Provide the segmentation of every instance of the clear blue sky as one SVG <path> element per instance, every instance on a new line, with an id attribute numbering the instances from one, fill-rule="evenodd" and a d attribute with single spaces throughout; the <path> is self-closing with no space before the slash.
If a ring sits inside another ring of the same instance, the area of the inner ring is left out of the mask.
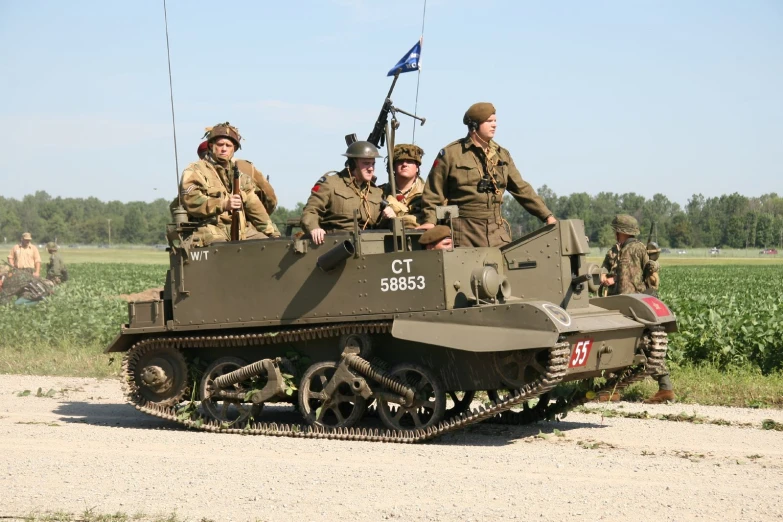
<path id="1" fill-rule="evenodd" d="M 428 0 L 418 110 L 428 120 L 416 130 L 416 142 L 425 149 L 425 173 L 440 148 L 465 134 L 461 115 L 473 101 L 492 101 L 498 109 L 498 142 L 510 150 L 523 176 L 536 187 L 546 184 L 559 194 L 635 191 L 648 197 L 659 191 L 683 205 L 693 193 L 715 196 L 736 191 L 751 197 L 783 190 L 783 3 L 779 0 L 727 1 L 719 0 L 550 2 Z M 270 179 L 285 207 L 307 199 L 311 185 L 325 172 L 342 168 L 345 133 L 367 137 L 391 81 L 384 75 L 420 37 L 423 0 L 319 0 L 282 2 L 169 0 L 168 7 L 180 171 L 194 158 L 204 127 L 228 119 L 247 138 L 238 156 L 253 161 Z M 118 0 L 24 1 L 0 0 L 0 137 L 5 152 L 0 155 L 0 195 L 18 198 L 42 189 L 55 196 L 127 201 L 174 197 L 176 193 L 162 0 Z M 399 107 L 413 112 L 417 75 L 401 75 L 393 99 Z M 412 121 L 403 119 L 398 142 L 411 139 Z"/>

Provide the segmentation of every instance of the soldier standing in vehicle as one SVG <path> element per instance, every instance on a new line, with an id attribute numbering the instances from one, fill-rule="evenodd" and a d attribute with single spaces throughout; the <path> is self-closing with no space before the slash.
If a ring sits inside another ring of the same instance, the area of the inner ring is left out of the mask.
<path id="1" fill-rule="evenodd" d="M 67 281 L 69 277 L 67 267 L 58 253 L 59 246 L 53 242 L 49 242 L 47 245 L 47 250 L 50 255 L 50 259 L 47 268 L 47 273 L 46 278 L 56 284 L 59 284 Z"/>
<path id="2" fill-rule="evenodd" d="M 239 212 L 240 226 L 240 239 L 254 239 L 279 235 L 263 203 L 256 194 L 257 187 L 253 180 L 254 168 L 250 162 L 234 159 L 234 153 L 241 148 L 240 141 L 241 137 L 237 129 L 226 122 L 207 129 L 206 135 L 209 149 L 205 158 L 189 165 L 183 173 L 180 185 L 182 203 L 191 221 L 200 221 L 216 218 L 216 223 L 206 223 L 194 233 L 195 244 L 205 246 L 214 242 L 229 241 L 233 212 Z M 240 194 L 232 194 L 234 168 L 238 168 L 240 173 Z"/>
<path id="3" fill-rule="evenodd" d="M 314 244 L 322 244 L 327 233 L 336 230 L 353 230 L 354 210 L 359 210 L 359 226 L 362 230 L 375 227 L 382 221 L 381 208 L 383 191 L 374 184 L 375 161 L 381 156 L 378 150 L 372 143 L 365 141 L 357 141 L 349 146 L 343 156 L 348 158 L 342 171 L 322 176 L 316 183 L 304 208 L 301 220 L 304 231 L 310 234 Z"/>
<path id="4" fill-rule="evenodd" d="M 523 180 L 508 151 L 500 146 L 493 140 L 497 125 L 496 111 L 492 103 L 476 103 L 470 107 L 464 115 L 463 122 L 468 128 L 468 136 L 451 143 L 441 150 L 434 162 L 426 183 L 423 198 L 424 229 L 432 228 L 436 222 L 436 209 L 438 205 L 450 204 L 459 206 L 459 218 L 453 220 L 454 244 L 458 247 L 502 246 L 510 242 L 511 238 L 501 213 L 503 195 L 507 191 L 529 212 L 547 224 L 554 224 L 557 220 L 529 183 Z"/>
<path id="5" fill-rule="evenodd" d="M 38 248 L 32 242 L 32 237 L 29 232 L 25 232 L 21 237 L 21 242 L 13 247 L 8 256 L 8 262 L 13 268 L 22 269 L 31 272 L 34 277 L 40 277 L 41 258 Z"/>
<path id="6" fill-rule="evenodd" d="M 618 215 L 613 220 L 612 227 L 615 232 L 617 241 L 621 246 L 620 254 L 618 258 L 615 288 L 615 294 L 643 293 L 650 294 L 650 288 L 646 285 L 645 271 L 649 269 L 650 260 L 647 246 L 636 238 L 640 232 L 637 220 L 629 215 Z M 651 376 L 658 382 L 659 390 L 653 397 L 645 401 L 645 403 L 652 404 L 674 401 L 675 397 L 668 369 L 664 367 Z"/>
<path id="7" fill-rule="evenodd" d="M 423 215 L 422 210 L 422 196 L 424 189 L 424 182 L 420 176 L 421 163 L 424 152 L 420 147 L 412 144 L 399 144 L 394 146 L 393 157 L 393 171 L 395 178 L 396 194 L 392 194 L 391 182 L 380 186 L 383 191 L 383 197 L 387 204 L 383 211 L 383 217 L 390 219 L 401 217 L 404 228 L 417 228 L 422 222 Z"/>

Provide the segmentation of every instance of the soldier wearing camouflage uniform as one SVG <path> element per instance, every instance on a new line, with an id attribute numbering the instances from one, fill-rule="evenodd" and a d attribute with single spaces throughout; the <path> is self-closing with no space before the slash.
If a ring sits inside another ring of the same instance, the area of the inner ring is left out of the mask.
<path id="1" fill-rule="evenodd" d="M 658 297 L 658 293 L 660 282 L 658 257 L 659 257 L 661 250 L 657 243 L 651 241 L 646 245 L 649 261 L 644 270 L 644 281 L 647 288 L 647 293 L 656 297 Z"/>
<path id="2" fill-rule="evenodd" d="M 424 224 L 419 228 L 428 229 L 436 225 L 436 206 L 448 204 L 459 206 L 459 218 L 453 220 L 454 244 L 459 247 L 501 246 L 510 242 L 511 238 L 501 213 L 503 195 L 507 191 L 529 212 L 548 224 L 554 224 L 556 220 L 551 212 L 529 183 L 523 180 L 508 151 L 493 141 L 497 124 L 494 105 L 487 103 L 476 103 L 469 108 L 463 118 L 463 123 L 468 126 L 468 136 L 453 142 L 440 151 L 429 174 L 422 199 L 423 203 Z"/>
<path id="3" fill-rule="evenodd" d="M 422 196 L 424 189 L 424 183 L 420 176 L 421 163 L 424 152 L 420 147 L 412 144 L 399 144 L 394 146 L 393 157 L 393 170 L 395 178 L 396 193 L 392 194 L 391 182 L 380 186 L 383 192 L 383 197 L 387 204 L 383 211 L 383 216 L 388 219 L 400 217 L 405 228 L 417 228 L 422 222 L 423 215 L 422 210 Z"/>
<path id="4" fill-rule="evenodd" d="M 599 296 L 615 295 L 614 290 L 617 262 L 620 250 L 620 243 L 615 243 L 608 251 L 601 266 L 606 270 L 606 273 L 601 273 L 600 277 L 601 287 L 599 290 Z"/>
<path id="5" fill-rule="evenodd" d="M 45 278 L 57 284 L 67 281 L 69 277 L 67 267 L 58 253 L 59 246 L 53 242 L 49 242 L 47 245 L 47 250 L 50 255 L 50 259 L 47 268 L 47 274 Z"/>
<path id="6" fill-rule="evenodd" d="M 310 196 L 304 208 L 301 220 L 303 230 L 310 234 L 314 244 L 323 244 L 325 235 L 331 231 L 342 230 L 353 230 L 354 210 L 359 210 L 358 220 L 360 229 L 376 228 L 383 219 L 381 212 L 381 204 L 384 192 L 374 184 L 374 171 L 376 158 L 382 157 L 372 142 L 358 141 L 349 146 L 343 156 L 348 158 L 345 164 L 346 168 L 339 172 L 329 173 L 321 177 L 312 188 Z"/>
<path id="7" fill-rule="evenodd" d="M 651 294 L 651 290 L 646 283 L 649 277 L 644 274 L 655 274 L 655 281 L 657 284 L 657 262 L 653 260 L 655 264 L 655 272 L 651 271 L 650 259 L 647 246 L 635 238 L 640 232 L 637 220 L 629 215 L 617 215 L 612 223 L 612 227 L 621 246 L 618 262 L 615 289 L 616 294 L 640 293 Z M 667 368 L 663 367 L 659 372 L 651 376 L 658 381 L 659 391 L 652 397 L 644 402 L 650 404 L 661 403 L 676 400 Z M 657 287 L 653 290 L 657 293 Z"/>
<path id="8" fill-rule="evenodd" d="M 191 221 L 216 220 L 203 224 L 193 235 L 194 244 L 204 246 L 214 242 L 229 241 L 233 212 L 239 212 L 240 224 L 240 240 L 261 238 L 270 236 L 277 237 L 279 233 L 273 223 L 265 206 L 256 193 L 259 188 L 254 180 L 256 176 L 264 178 L 248 161 L 234 159 L 234 152 L 241 148 L 239 131 L 227 122 L 207 129 L 206 134 L 209 150 L 205 158 L 189 165 L 183 173 L 180 184 L 181 201 Z M 233 171 L 235 167 L 240 171 L 240 194 L 232 195 L 233 179 Z"/>

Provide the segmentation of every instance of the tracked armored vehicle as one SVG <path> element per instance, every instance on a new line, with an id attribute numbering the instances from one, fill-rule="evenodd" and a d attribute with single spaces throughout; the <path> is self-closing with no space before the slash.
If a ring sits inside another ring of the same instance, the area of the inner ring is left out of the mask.
<path id="1" fill-rule="evenodd" d="M 409 442 L 424 441 L 478 422 L 524 423 L 552 417 L 588 400 L 596 391 L 621 389 L 664 364 L 668 333 L 676 330 L 676 318 L 661 300 L 643 294 L 593 298 L 599 268 L 585 261 L 588 250 L 582 221 L 564 219 L 499 248 L 459 248 L 452 250 L 421 250 L 417 236 L 395 224 L 394 230 L 330 234 L 323 245 L 314 245 L 306 236 L 219 243 L 200 248 L 189 245 L 186 223 L 171 231 L 170 266 L 160 300 L 129 303 L 129 319 L 106 352 L 124 352 L 123 377 L 128 400 L 140 410 L 193 428 L 233 433 Z M 302 421 L 281 425 L 262 406 L 279 401 L 294 402 Z M 469 409 L 475 391 L 490 390 L 490 405 Z M 553 387 L 574 381 L 567 395 L 551 401 Z"/>

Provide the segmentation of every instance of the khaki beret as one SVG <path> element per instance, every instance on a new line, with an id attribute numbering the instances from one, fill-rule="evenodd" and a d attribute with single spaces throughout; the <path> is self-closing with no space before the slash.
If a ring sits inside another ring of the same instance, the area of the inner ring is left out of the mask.
<path id="1" fill-rule="evenodd" d="M 32 237 L 30 233 L 28 232 L 26 232 L 22 234 L 22 240 L 32 240 Z"/>
<path id="2" fill-rule="evenodd" d="M 466 112 L 463 118 L 463 124 L 468 125 L 469 120 L 479 124 L 483 123 L 496 113 L 494 105 L 488 102 L 480 102 L 472 105 Z"/>
<path id="3" fill-rule="evenodd" d="M 393 157 L 394 162 L 405 160 L 410 160 L 415 162 L 419 165 L 421 165 L 422 159 L 424 152 L 421 148 L 416 145 L 410 144 L 399 144 L 394 146 Z"/>
<path id="4" fill-rule="evenodd" d="M 435 243 L 452 236 L 450 227 L 443 225 L 438 225 L 423 233 L 419 239 L 419 244 L 423 245 L 427 245 Z"/>

